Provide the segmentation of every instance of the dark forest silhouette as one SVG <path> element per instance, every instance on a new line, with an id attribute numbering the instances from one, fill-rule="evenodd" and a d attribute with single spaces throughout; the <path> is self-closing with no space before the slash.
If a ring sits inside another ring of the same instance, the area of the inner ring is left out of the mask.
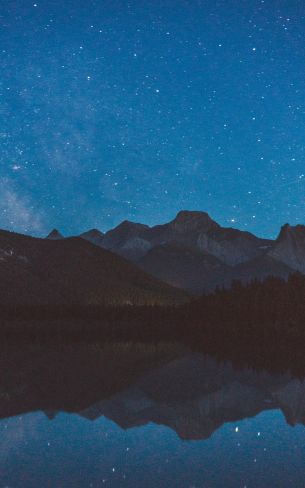
<path id="1" fill-rule="evenodd" d="M 193 348 L 215 353 L 224 357 L 231 356 L 256 362 L 265 360 L 269 361 L 272 354 L 272 361 L 286 366 L 304 363 L 303 354 L 305 335 L 305 276 L 296 272 L 286 280 L 271 277 L 262 282 L 257 281 L 247 284 L 235 281 L 230 290 L 218 289 L 212 294 L 206 295 L 182 305 L 172 306 L 125 306 L 117 307 L 85 306 L 72 305 L 68 306 L 12 307 L 0 307 L 1 325 L 0 333 L 3 340 L 39 342 L 52 342 L 113 341 L 117 340 L 150 342 L 169 341 L 179 341 Z"/>

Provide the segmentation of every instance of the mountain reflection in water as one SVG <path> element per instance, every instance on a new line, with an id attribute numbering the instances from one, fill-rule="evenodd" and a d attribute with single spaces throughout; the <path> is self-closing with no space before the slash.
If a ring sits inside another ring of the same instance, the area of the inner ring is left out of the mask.
<path id="1" fill-rule="evenodd" d="M 219 363 L 216 359 L 186 350 L 177 345 L 110 344 L 105 346 L 77 345 L 53 347 L 36 346 L 17 348 L 9 347 L 1 354 L 0 403 L 0 418 L 13 416 L 31 411 L 43 410 L 49 418 L 55 417 L 58 412 L 73 412 L 93 421 L 103 415 L 124 429 L 152 422 L 170 427 L 183 439 L 206 439 L 224 423 L 252 417 L 265 410 L 280 409 L 290 425 L 305 423 L 305 381 L 291 377 L 288 373 L 279 375 L 250 369 L 235 370 L 231 363 Z"/>
<path id="2" fill-rule="evenodd" d="M 48 474 L 49 485 L 41 478 L 27 477 L 30 461 L 24 462 L 19 478 L 8 469 L 9 445 L 14 441 L 9 436 L 9 425 L 18 425 L 19 432 L 22 421 L 30 422 L 31 412 L 43 411 L 34 415 L 36 419 L 44 414 L 50 428 L 65 430 L 65 425 L 77 424 L 82 418 L 90 430 L 90 425 L 96 424 L 100 430 L 99 443 L 108 421 L 112 421 L 121 432 L 127 434 L 132 427 L 146 426 L 141 443 L 145 445 L 145 435 L 154 427 L 155 437 L 159 433 L 164 440 L 171 433 L 183 440 L 202 440 L 215 442 L 215 433 L 219 430 L 220 440 L 226 424 L 237 433 L 239 424 L 264 412 L 268 417 L 269 429 L 274 420 L 275 410 L 279 424 L 284 428 L 279 416 L 279 410 L 286 421 L 286 427 L 305 423 L 305 384 L 303 380 L 293 377 L 288 373 L 278 374 L 250 369 L 234 369 L 230 362 L 222 363 L 211 357 L 196 353 L 174 344 L 147 345 L 122 343 L 101 345 L 23 346 L 2 346 L 0 358 L 1 375 L 0 380 L 0 430 L 2 437 L 0 449 L 1 480 L 9 486 L 90 486 L 82 474 L 74 479 L 74 485 L 70 485 L 72 478 L 57 480 L 51 475 L 59 472 L 55 464 Z M 241 484 L 247 481 L 243 478 L 238 483 L 234 477 L 231 485 L 226 473 L 227 484 L 221 485 L 215 476 L 211 478 L 206 473 L 199 486 L 215 487 L 226 486 L 290 486 L 304 486 L 294 478 L 279 478 L 276 484 Z M 164 486 L 195 486 L 186 484 L 172 475 Z M 84 446 L 86 436 L 83 431 L 75 446 L 71 445 L 70 449 L 79 450 L 83 438 Z M 118 444 L 111 452 L 111 459 L 121 455 Z M 184 457 L 180 460 L 191 474 L 194 465 L 188 466 Z M 33 440 L 26 439 L 26 446 L 18 446 L 21 450 L 33 445 Z M 163 486 L 161 479 L 154 485 L 151 480 L 146 486 Z M 122 480 L 117 482 L 113 481 L 108 486 L 123 486 Z M 103 458 L 105 463 L 110 452 L 103 450 Z M 91 486 L 98 486 L 102 479 L 98 477 Z M 35 422 L 30 430 L 35 433 Z M 131 486 L 124 480 L 124 486 Z M 62 417 L 63 413 L 72 415 Z M 39 436 L 36 432 L 35 443 Z M 251 442 L 247 449 L 251 451 Z M 208 479 L 208 484 L 202 482 Z"/>

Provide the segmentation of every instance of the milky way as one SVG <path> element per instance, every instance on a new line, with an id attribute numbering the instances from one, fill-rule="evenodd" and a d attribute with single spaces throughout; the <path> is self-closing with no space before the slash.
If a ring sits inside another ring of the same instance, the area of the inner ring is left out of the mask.
<path id="1" fill-rule="evenodd" d="M 1 63 L 0 104 L 0 227 L 40 235 L 56 226 L 68 235 L 94 227 L 105 230 L 125 219 L 153 224 L 170 220 L 180 208 L 205 210 L 222 225 L 230 225 L 273 238 L 283 223 L 305 223 L 305 9 L 304 1 L 180 0 L 105 1 L 55 0 L 8 0 L 1 5 L 0 56 Z"/>

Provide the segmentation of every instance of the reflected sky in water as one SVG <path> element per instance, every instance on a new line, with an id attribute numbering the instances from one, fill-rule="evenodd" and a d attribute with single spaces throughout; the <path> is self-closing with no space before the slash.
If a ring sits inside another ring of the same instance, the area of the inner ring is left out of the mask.
<path id="1" fill-rule="evenodd" d="M 1 486 L 29 488 L 35 487 L 97 487 L 102 485 L 116 488 L 125 487 L 197 487 L 248 487 L 303 487 L 305 469 L 305 427 L 298 425 L 293 428 L 287 425 L 282 414 L 272 410 L 260 414 L 254 418 L 226 424 L 212 435 L 207 441 L 182 441 L 175 432 L 168 428 L 154 424 L 123 430 L 113 422 L 103 418 L 91 421 L 74 414 L 70 415 L 61 413 L 51 421 L 41 412 L 3 420 L 0 425 L 0 461 L 1 469 L 0 480 Z"/>
<path id="2" fill-rule="evenodd" d="M 0 353 L 0 472 L 0 488 L 96 487 L 105 486 L 116 488 L 248 488 L 283 487 L 304 488 L 305 468 L 305 382 L 286 373 L 278 374 L 246 368 L 235 370 L 229 362 L 220 363 L 211 357 L 192 352 L 177 346 L 145 346 L 116 344 L 98 347 L 88 346 L 41 348 L 4 348 Z"/>

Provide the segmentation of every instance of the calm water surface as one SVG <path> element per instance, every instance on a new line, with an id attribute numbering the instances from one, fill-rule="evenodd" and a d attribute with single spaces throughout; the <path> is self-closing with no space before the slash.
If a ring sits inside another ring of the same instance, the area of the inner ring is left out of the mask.
<path id="1" fill-rule="evenodd" d="M 249 369 L 235 370 L 230 363 L 220 364 L 215 359 L 171 346 L 149 347 L 125 345 L 104 346 L 79 346 L 46 349 L 41 347 L 7 348 L 1 353 L 0 410 L 0 487 L 9 487 L 137 487 L 202 487 L 229 488 L 283 487 L 305 488 L 305 383 L 287 374 L 277 375 Z"/>

